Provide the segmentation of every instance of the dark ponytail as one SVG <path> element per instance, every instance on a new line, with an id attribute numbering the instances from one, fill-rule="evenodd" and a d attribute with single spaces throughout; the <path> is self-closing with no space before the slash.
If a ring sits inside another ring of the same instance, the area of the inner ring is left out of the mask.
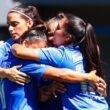
<path id="1" fill-rule="evenodd" d="M 85 40 L 81 43 L 78 45 L 80 46 L 86 62 L 87 66 L 87 72 L 91 71 L 92 70 L 97 70 L 97 75 L 103 78 L 104 78 L 104 73 L 102 67 L 100 56 L 98 45 L 96 39 L 92 25 L 88 23 L 86 26 L 86 29 Z"/>

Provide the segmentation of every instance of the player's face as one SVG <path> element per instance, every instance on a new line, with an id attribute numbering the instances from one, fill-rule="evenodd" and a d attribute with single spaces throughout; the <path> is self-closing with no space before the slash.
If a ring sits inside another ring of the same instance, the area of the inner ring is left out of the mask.
<path id="1" fill-rule="evenodd" d="M 48 26 L 48 38 L 49 42 L 52 42 L 54 35 L 55 30 L 58 24 L 57 22 L 53 22 L 55 23 L 50 23 Z"/>
<path id="2" fill-rule="evenodd" d="M 7 20 L 9 31 L 13 40 L 15 40 L 15 41 L 19 39 L 23 34 L 25 32 L 30 28 L 32 27 L 32 23 L 29 22 L 31 21 L 23 19 L 20 14 L 12 12 L 10 13 L 8 13 L 7 18 Z"/>
<path id="3" fill-rule="evenodd" d="M 57 22 L 53 22 L 55 23 L 50 23 L 48 26 L 48 27 L 49 32 L 47 33 L 51 35 L 51 38 L 50 36 L 48 40 L 53 43 L 54 46 L 58 46 L 65 45 L 65 39 L 66 41 L 64 31 L 63 24 L 60 23 L 60 24 Z"/>

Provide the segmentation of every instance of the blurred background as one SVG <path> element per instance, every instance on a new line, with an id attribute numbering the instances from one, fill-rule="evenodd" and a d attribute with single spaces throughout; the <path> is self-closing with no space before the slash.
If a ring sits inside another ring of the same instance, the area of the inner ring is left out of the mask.
<path id="1" fill-rule="evenodd" d="M 109 74 L 110 70 L 110 49 L 109 45 L 110 37 L 110 0 L 0 0 L 0 40 L 5 40 L 9 38 L 10 37 L 8 31 L 6 17 L 8 10 L 13 7 L 20 4 L 28 4 L 36 6 L 38 9 L 42 18 L 45 20 L 46 20 L 57 14 L 59 12 L 73 13 L 74 14 L 84 19 L 86 22 L 90 22 L 94 27 L 94 28 L 97 38 L 100 47 L 101 55 L 102 59 L 104 63 L 104 67 L 106 75 L 107 89 L 107 94 L 108 92 L 107 98 L 106 98 L 110 106 L 110 72 Z"/>

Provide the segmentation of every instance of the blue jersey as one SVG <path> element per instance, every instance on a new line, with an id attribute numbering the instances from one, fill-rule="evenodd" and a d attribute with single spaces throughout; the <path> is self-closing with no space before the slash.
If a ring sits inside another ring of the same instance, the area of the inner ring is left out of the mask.
<path id="1" fill-rule="evenodd" d="M 63 110 L 99 110 L 106 110 L 108 109 L 108 105 L 104 98 L 105 97 L 101 97 L 100 94 L 96 93 L 93 87 L 90 83 L 86 82 L 81 82 L 79 83 L 66 83 L 65 85 L 67 89 L 67 90 L 63 95 L 62 93 L 62 98 Z M 45 64 L 48 64 L 57 67 L 64 68 L 68 68 L 73 70 L 76 71 L 82 72 L 82 74 L 85 74 L 86 66 L 85 62 L 81 53 L 79 46 L 75 47 L 70 46 L 66 47 L 62 46 L 58 48 L 36 49 L 38 50 L 36 50 L 40 57 L 39 61 Z"/>
<path id="2" fill-rule="evenodd" d="M 5 42 L 1 44 L 0 45 L 0 67 L 2 67 L 2 65 L 1 64 L 3 59 L 7 57 L 8 57 L 8 53 L 11 51 L 11 47 L 14 42 L 12 39 L 10 39 Z M 0 98 L 2 99 L 2 95 L 3 93 L 2 89 L 0 89 Z M 0 110 L 2 110 L 2 105 L 1 107 L 2 104 L 1 103 L 3 103 L 3 100 L 1 100 L 0 101 Z M 2 83 L 3 81 L 4 80 L 0 79 L 0 87 L 4 86 L 3 85 Z"/>
<path id="3" fill-rule="evenodd" d="M 8 57 L 9 52 L 11 51 L 11 47 L 14 43 L 15 42 L 11 39 L 10 39 L 5 42 L 1 44 L 0 45 L 0 66 L 1 68 L 1 63 L 3 58 L 6 57 L 4 58 Z"/>
<path id="4" fill-rule="evenodd" d="M 32 78 L 30 83 L 26 84 L 24 85 L 26 86 L 22 86 L 17 84 L 13 82 L 12 82 L 6 78 L 1 80 L 0 88 L 1 92 L 0 91 L 1 96 L 2 108 L 4 110 L 38 110 L 37 97 L 37 90 L 39 82 L 39 80 L 42 76 L 44 72 L 48 69 L 48 66 L 43 65 L 39 63 L 37 63 L 33 61 L 27 60 L 28 61 L 24 60 L 18 59 L 13 56 L 11 52 L 11 47 L 11 43 L 9 43 L 10 45 L 7 45 L 9 46 L 4 50 L 8 50 L 8 52 L 2 57 L 2 59 L 1 66 L 7 68 L 9 68 L 15 65 L 19 65 L 21 64 L 23 65 L 22 68 L 18 69 L 22 72 L 29 74 L 31 77 Z M 5 52 L 3 53 L 5 54 Z M 10 46 L 10 48 L 9 47 Z"/>

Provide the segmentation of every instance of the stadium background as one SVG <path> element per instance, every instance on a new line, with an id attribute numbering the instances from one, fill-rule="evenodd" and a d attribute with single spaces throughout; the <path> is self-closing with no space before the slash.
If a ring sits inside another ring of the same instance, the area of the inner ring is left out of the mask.
<path id="1" fill-rule="evenodd" d="M 6 22 L 6 15 L 8 10 L 13 7 L 19 4 L 19 3 L 30 4 L 37 6 L 40 13 L 40 14 L 44 20 L 53 16 L 57 13 L 59 12 L 63 12 L 72 13 L 83 18 L 86 22 L 90 22 L 94 27 L 95 32 L 98 40 L 99 45 L 100 45 L 101 56 L 104 64 L 105 74 L 106 72 L 107 90 L 107 94 L 108 92 L 107 98 L 106 98 L 110 106 L 110 103 L 110 66 L 110 46 L 109 48 L 110 36 L 110 0 L 73 0 L 54 0 L 56 1 L 50 0 L 1 0 L 0 3 L 0 40 L 5 40 L 9 38 L 9 35 Z"/>

